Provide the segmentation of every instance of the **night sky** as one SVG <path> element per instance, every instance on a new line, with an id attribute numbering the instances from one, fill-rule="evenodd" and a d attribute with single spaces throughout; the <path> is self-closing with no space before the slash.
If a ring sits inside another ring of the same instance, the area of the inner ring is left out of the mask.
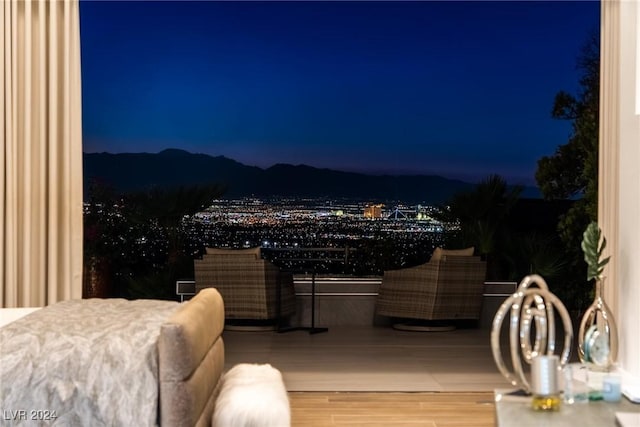
<path id="1" fill-rule="evenodd" d="M 228 157 L 243 163 L 265 168 L 280 162 L 378 174 L 437 174 L 474 181 L 496 172 L 512 183 L 533 184 L 537 160 L 566 142 L 571 130 L 570 123 L 550 118 L 554 96 L 560 89 L 575 93 L 578 88 L 577 56 L 591 33 L 599 29 L 599 2 L 576 2 L 458 2 L 159 2 L 81 1 L 81 24 L 84 152 L 157 152 L 169 147 Z"/>

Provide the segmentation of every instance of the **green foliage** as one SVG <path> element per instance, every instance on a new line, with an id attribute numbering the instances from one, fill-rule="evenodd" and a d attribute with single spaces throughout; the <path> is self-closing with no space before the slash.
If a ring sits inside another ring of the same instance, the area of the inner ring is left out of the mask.
<path id="1" fill-rule="evenodd" d="M 196 186 L 172 188 L 155 188 L 151 190 L 126 194 L 124 198 L 125 202 L 130 209 L 130 218 L 139 227 L 144 227 L 152 223 L 154 229 L 161 230 L 164 237 L 165 248 L 160 261 L 142 274 L 134 274 L 127 278 L 126 285 L 126 292 L 128 297 L 135 297 L 158 298 L 163 299 L 176 297 L 174 288 L 176 279 L 193 278 L 193 254 L 189 253 L 187 246 L 187 239 L 180 226 L 183 217 L 193 214 L 209 206 L 214 198 L 222 194 L 222 187 L 215 185 Z"/>
<path id="2" fill-rule="evenodd" d="M 175 188 L 157 188 L 147 191 L 133 192 L 125 195 L 125 201 L 131 208 L 131 218 L 142 223 L 154 218 L 161 226 L 176 227 L 184 216 L 193 214 L 209 206 L 214 198 L 220 196 L 223 191 L 222 187 L 215 185 L 183 186 Z"/>
<path id="3" fill-rule="evenodd" d="M 576 266 L 571 264 L 573 258 L 568 255 L 563 243 L 556 233 L 541 233 L 536 231 L 514 234 L 507 240 L 502 252 L 508 265 L 507 278 L 518 282 L 525 276 L 533 273 L 538 274 L 545 278 L 551 290 L 564 304 L 570 310 L 580 311 L 590 303 L 592 299 L 589 288 L 585 286 L 585 282 L 583 278 L 586 273 L 586 264 L 582 261 Z"/>
<path id="4" fill-rule="evenodd" d="M 518 200 L 522 190 L 521 186 L 509 187 L 504 179 L 498 175 L 490 175 L 482 181 L 472 190 L 457 193 L 451 199 L 446 208 L 441 208 L 438 219 L 450 223 L 458 221 L 460 226 L 460 231 L 449 238 L 448 243 L 450 247 L 463 247 L 474 246 L 477 252 L 487 259 L 488 267 L 487 277 L 497 279 L 503 274 L 499 259 L 503 251 L 500 245 L 508 239 L 508 232 L 505 225 L 507 217 Z"/>
<path id="5" fill-rule="evenodd" d="M 87 206 L 84 208 L 83 218 L 85 266 L 91 258 L 110 258 L 117 251 L 120 241 L 112 237 L 126 231 L 127 227 L 126 222 L 121 214 L 117 196 L 113 188 L 96 180 L 89 182 Z"/>
<path id="6" fill-rule="evenodd" d="M 559 278 L 566 267 L 566 261 L 563 254 L 562 245 L 557 236 L 549 234 L 543 234 L 536 232 L 528 232 L 524 233 L 515 234 L 509 239 L 507 239 L 504 249 L 504 257 L 509 266 L 508 279 L 517 281 L 521 280 L 524 276 L 531 274 L 539 274 L 548 281 Z"/>
<path id="7" fill-rule="evenodd" d="M 481 254 L 491 253 L 494 249 L 496 235 L 501 225 L 517 201 L 522 190 L 520 186 L 509 188 L 504 178 L 497 175 L 490 175 L 478 184 L 473 190 L 456 193 L 448 203 L 448 208 L 442 210 L 441 218 L 449 222 L 459 220 L 464 235 L 469 239 L 466 243 L 477 246 Z"/>
<path id="8" fill-rule="evenodd" d="M 193 264 L 193 258 L 183 254 L 171 263 L 163 263 L 151 269 L 146 269 L 137 273 L 122 277 L 122 296 L 131 299 L 138 299 L 142 298 L 151 299 L 161 299 L 172 300 L 177 298 L 175 291 L 175 284 L 177 280 L 184 279 L 191 279 L 194 277 Z"/>
<path id="9" fill-rule="evenodd" d="M 584 259 L 588 266 L 587 275 L 587 280 L 600 279 L 605 266 L 609 262 L 610 257 L 602 259 L 603 252 L 606 247 L 606 240 L 596 222 L 591 222 L 588 226 L 583 234 L 583 239 L 581 245 L 582 250 L 584 253 Z"/>
<path id="10" fill-rule="evenodd" d="M 485 223 L 483 232 L 487 232 L 503 221 L 517 201 L 523 188 L 520 186 L 509 188 L 506 181 L 501 176 L 493 174 L 487 177 L 480 182 L 473 190 L 461 192 L 454 195 L 448 204 L 451 215 L 458 219 L 463 223 L 481 222 Z"/>
<path id="11" fill-rule="evenodd" d="M 175 299 L 175 280 L 193 277 L 193 251 L 187 247 L 187 238 L 181 227 L 183 217 L 199 211 L 222 193 L 221 187 L 214 185 L 183 187 L 172 189 L 158 189 L 118 195 L 107 186 L 96 184 L 89 187 L 89 207 L 85 212 L 85 257 L 100 256 L 109 259 L 111 280 L 114 285 L 114 296 L 130 298 L 144 298 Z"/>
<path id="12" fill-rule="evenodd" d="M 546 199 L 578 199 L 565 215 L 560 218 L 558 225 L 558 234 L 564 246 L 564 257 L 566 264 L 562 288 L 553 290 L 563 300 L 572 304 L 578 309 L 589 301 L 590 288 L 583 279 L 579 280 L 587 269 L 581 249 L 582 234 L 589 223 L 595 220 L 597 215 L 599 111 L 599 60 L 600 56 L 599 33 L 593 32 L 578 57 L 578 67 L 581 72 L 578 92 L 574 95 L 561 91 L 556 95 L 551 114 L 553 118 L 572 121 L 572 132 L 566 144 L 559 146 L 554 154 L 539 159 L 536 174 L 536 181 Z"/>
<path id="13" fill-rule="evenodd" d="M 599 40 L 597 34 L 592 34 L 583 49 L 578 59 L 578 65 L 582 73 L 579 92 L 576 97 L 561 90 L 556 96 L 552 111 L 552 118 L 572 121 L 572 133 L 567 143 L 560 146 L 552 156 L 545 156 L 538 161 L 538 168 L 536 172 L 536 181 L 546 199 L 583 198 L 573 206 L 559 224 L 559 231 L 567 247 L 571 247 L 575 242 L 575 236 L 580 236 L 586 221 L 595 220 L 597 209 L 598 140 L 599 100 Z"/>

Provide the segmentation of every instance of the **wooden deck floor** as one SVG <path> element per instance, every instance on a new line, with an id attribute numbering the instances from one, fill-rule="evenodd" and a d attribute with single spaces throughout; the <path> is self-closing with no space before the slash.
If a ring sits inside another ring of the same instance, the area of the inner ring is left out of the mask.
<path id="1" fill-rule="evenodd" d="M 364 392 L 360 393 L 346 392 L 335 393 L 319 392 L 289 392 L 292 411 L 292 427 L 366 426 L 371 427 L 421 426 L 434 427 L 490 427 L 495 425 L 495 408 L 493 402 L 493 394 L 488 392 L 470 393 L 372 393 Z"/>

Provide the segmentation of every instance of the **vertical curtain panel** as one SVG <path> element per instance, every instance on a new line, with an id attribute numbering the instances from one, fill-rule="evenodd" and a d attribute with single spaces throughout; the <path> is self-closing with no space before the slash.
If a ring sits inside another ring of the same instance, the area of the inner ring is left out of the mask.
<path id="1" fill-rule="evenodd" d="M 82 297 L 82 149 L 79 8 L 78 0 L 4 0 L 0 5 L 0 136 L 2 142 L 0 158 L 0 307 L 44 306 L 58 301 Z"/>

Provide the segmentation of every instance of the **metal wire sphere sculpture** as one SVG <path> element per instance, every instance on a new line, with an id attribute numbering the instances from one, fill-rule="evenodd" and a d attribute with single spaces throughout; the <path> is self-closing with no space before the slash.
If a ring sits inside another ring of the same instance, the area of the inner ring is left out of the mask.
<path id="1" fill-rule="evenodd" d="M 562 321 L 564 332 L 564 344 L 560 357 L 560 366 L 564 366 L 568 361 L 571 351 L 573 336 L 573 329 L 570 317 L 564 305 L 554 294 L 550 292 L 544 279 L 538 275 L 529 275 L 522 280 L 515 293 L 508 297 L 497 311 L 493 321 L 491 336 L 491 346 L 494 359 L 499 370 L 506 379 L 514 386 L 521 388 L 526 392 L 530 392 L 531 388 L 524 372 L 521 357 L 529 366 L 535 356 L 555 354 L 556 348 L 555 310 L 559 314 Z M 513 372 L 508 369 L 504 362 L 500 345 L 500 338 L 503 322 L 509 311 L 509 347 Z M 536 339 L 531 341 L 533 333 Z"/>

